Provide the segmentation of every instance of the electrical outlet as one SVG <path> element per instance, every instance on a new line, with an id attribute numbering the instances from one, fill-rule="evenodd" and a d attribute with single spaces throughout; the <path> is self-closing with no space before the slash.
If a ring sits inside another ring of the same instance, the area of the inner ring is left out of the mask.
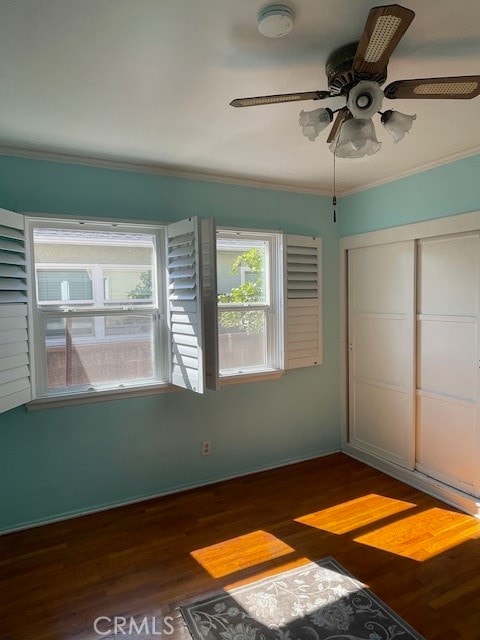
<path id="1" fill-rule="evenodd" d="M 204 456 L 209 456 L 211 452 L 211 448 L 210 441 L 202 441 L 201 446 L 201 455 Z"/>

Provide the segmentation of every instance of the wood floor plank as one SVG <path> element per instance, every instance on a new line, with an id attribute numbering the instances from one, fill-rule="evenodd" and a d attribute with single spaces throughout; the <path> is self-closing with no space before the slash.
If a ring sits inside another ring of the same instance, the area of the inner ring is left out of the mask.
<path id="1" fill-rule="evenodd" d="M 204 594 L 247 583 L 331 554 L 429 640 L 480 640 L 480 522 L 343 454 L 335 455 L 222 483 L 0 537 L 0 640 L 99 640 L 93 626 L 96 617 L 133 616 L 137 622 L 172 615 L 175 631 L 171 640 L 189 640 L 189 636 L 175 606 Z M 143 638 L 161 637 L 143 633 Z"/>

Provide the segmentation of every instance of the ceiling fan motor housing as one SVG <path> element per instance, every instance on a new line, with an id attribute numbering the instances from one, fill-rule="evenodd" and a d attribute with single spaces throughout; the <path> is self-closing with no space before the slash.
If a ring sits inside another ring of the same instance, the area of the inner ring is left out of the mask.
<path id="1" fill-rule="evenodd" d="M 349 93 L 350 89 L 362 80 L 367 80 L 375 82 L 380 85 L 384 83 L 387 77 L 387 69 L 386 67 L 380 72 L 374 74 L 366 73 L 360 73 L 353 70 L 353 61 L 357 51 L 358 41 L 344 46 L 334 50 L 327 60 L 325 67 L 325 71 L 328 79 L 328 84 L 329 90 L 332 95 L 345 95 Z"/>

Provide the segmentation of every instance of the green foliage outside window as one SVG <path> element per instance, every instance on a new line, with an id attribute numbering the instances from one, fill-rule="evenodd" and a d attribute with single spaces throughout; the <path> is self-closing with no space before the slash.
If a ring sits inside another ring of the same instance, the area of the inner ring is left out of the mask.
<path id="1" fill-rule="evenodd" d="M 247 267 L 250 273 L 257 274 L 257 278 L 232 289 L 228 293 L 219 295 L 218 299 L 220 303 L 233 303 L 237 304 L 253 302 L 264 302 L 264 283 L 261 276 L 263 264 L 262 253 L 257 248 L 252 248 L 239 255 L 233 262 L 230 271 L 230 275 L 238 275 L 242 267 Z M 234 328 L 243 330 L 246 334 L 258 334 L 262 332 L 264 327 L 264 315 L 263 311 L 254 310 L 245 312 L 233 311 L 222 311 L 220 315 L 220 325 L 226 328 Z"/>
<path id="2" fill-rule="evenodd" d="M 152 272 L 149 270 L 141 273 L 139 277 L 139 283 L 127 294 L 129 299 L 151 299 L 153 295 L 152 280 Z"/>

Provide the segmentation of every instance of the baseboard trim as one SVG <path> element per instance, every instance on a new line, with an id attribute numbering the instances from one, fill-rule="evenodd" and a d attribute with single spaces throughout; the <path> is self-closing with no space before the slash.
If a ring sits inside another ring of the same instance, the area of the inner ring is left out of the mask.
<path id="1" fill-rule="evenodd" d="M 142 502 L 182 492 L 212 485 L 226 481 L 288 466 L 321 458 L 330 455 L 341 452 L 339 448 L 317 453 L 312 456 L 286 459 L 275 464 L 251 469 L 242 473 L 231 474 L 192 484 L 179 485 L 159 493 L 153 494 L 143 494 L 130 499 L 113 502 L 89 509 L 76 510 L 62 513 L 55 516 L 26 522 L 16 526 L 4 529 L 0 529 L 0 536 L 29 529 L 47 525 L 112 509 Z"/>
<path id="2" fill-rule="evenodd" d="M 342 449 L 343 453 L 417 489 L 467 513 L 480 519 L 480 499 L 448 486 L 417 471 L 408 470 L 366 452 L 353 447 L 346 443 Z"/>

